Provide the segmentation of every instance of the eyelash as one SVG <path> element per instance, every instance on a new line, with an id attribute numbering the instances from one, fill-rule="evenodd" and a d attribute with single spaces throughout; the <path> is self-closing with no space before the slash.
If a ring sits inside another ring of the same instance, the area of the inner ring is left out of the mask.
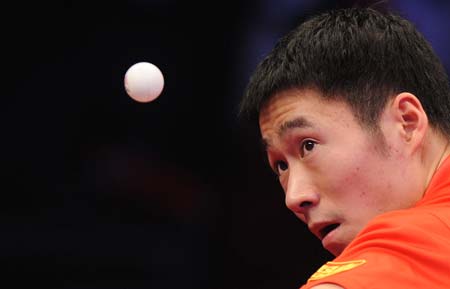
<path id="1" fill-rule="evenodd" d="M 301 158 L 304 158 L 307 153 L 306 151 L 305 153 L 305 149 L 309 152 L 312 151 L 317 143 L 316 141 L 310 139 L 306 139 L 302 141 L 300 145 L 300 154 Z M 288 164 L 284 161 L 276 161 L 274 164 L 274 170 L 277 176 L 281 175 L 280 174 L 280 171 L 284 171 L 288 169 Z M 307 146 L 311 147 L 308 149 L 306 149 L 306 145 Z M 280 170 L 280 166 L 283 166 L 282 170 L 281 168 Z M 312 148 L 311 146 L 312 144 Z"/>
<path id="2" fill-rule="evenodd" d="M 312 147 L 310 149 L 306 149 L 309 151 L 313 150 L 317 142 L 314 141 L 310 139 L 303 140 L 300 146 L 300 154 L 303 158 L 305 155 L 305 153 L 304 149 L 305 149 L 307 145 L 311 145 L 312 143 Z"/>

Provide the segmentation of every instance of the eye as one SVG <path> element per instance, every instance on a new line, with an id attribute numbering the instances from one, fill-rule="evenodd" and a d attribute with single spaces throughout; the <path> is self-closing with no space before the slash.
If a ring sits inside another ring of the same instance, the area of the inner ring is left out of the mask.
<path id="1" fill-rule="evenodd" d="M 315 146 L 317 143 L 315 141 L 308 139 L 301 143 L 300 153 L 301 157 L 303 157 L 313 150 Z"/>
<path id="2" fill-rule="evenodd" d="M 277 161 L 276 163 L 275 161 L 274 169 L 276 174 L 279 175 L 282 173 L 280 172 L 286 171 L 288 168 L 288 164 L 286 162 L 282 161 Z"/>

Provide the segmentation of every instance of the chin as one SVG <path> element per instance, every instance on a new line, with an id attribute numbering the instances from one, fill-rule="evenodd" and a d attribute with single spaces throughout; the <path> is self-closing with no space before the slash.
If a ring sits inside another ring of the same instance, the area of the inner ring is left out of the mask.
<path id="1" fill-rule="evenodd" d="M 326 239 L 322 240 L 322 244 L 324 248 L 336 257 L 340 255 L 348 245 L 350 243 L 346 240 L 343 240 L 339 238 L 339 234 L 335 234 L 334 236 L 329 236 Z"/>
<path id="2" fill-rule="evenodd" d="M 326 250 L 336 257 L 338 257 L 342 252 L 345 248 L 345 246 L 341 244 L 330 244 L 326 247 L 325 248 Z"/>
<path id="3" fill-rule="evenodd" d="M 347 239 L 347 234 L 344 233 L 348 233 L 345 227 L 341 224 L 333 230 L 327 233 L 322 240 L 322 244 L 325 249 L 335 256 L 339 256 L 349 243 Z"/>

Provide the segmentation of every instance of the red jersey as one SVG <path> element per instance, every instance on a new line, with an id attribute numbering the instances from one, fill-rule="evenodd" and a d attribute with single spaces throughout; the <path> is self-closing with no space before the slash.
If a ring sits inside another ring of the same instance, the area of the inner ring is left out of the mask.
<path id="1" fill-rule="evenodd" d="M 311 276 L 307 283 L 300 289 L 306 289 L 322 283 L 332 283 L 348 289 L 403 288 L 421 288 L 446 289 L 450 288 L 450 157 L 448 157 L 433 177 L 422 199 L 412 208 L 390 212 L 379 216 L 370 221 L 367 225 L 335 260 L 327 263 Z"/>

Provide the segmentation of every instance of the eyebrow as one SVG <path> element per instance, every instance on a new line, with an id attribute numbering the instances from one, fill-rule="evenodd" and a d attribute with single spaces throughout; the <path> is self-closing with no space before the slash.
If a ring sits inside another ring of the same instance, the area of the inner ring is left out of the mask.
<path id="1" fill-rule="evenodd" d="M 298 128 L 306 128 L 313 127 L 312 123 L 303 117 L 300 116 L 295 118 L 291 120 L 286 121 L 282 123 L 278 130 L 278 136 L 281 137 L 286 134 L 287 131 Z"/>
<path id="2" fill-rule="evenodd" d="M 302 128 L 308 128 L 313 127 L 313 124 L 302 116 L 289 120 L 288 120 L 282 123 L 278 129 L 277 133 L 280 138 L 281 138 L 289 131 L 293 129 Z M 270 141 L 270 140 L 262 138 L 261 142 L 263 147 L 266 152 L 267 148 L 271 146 Z"/>

